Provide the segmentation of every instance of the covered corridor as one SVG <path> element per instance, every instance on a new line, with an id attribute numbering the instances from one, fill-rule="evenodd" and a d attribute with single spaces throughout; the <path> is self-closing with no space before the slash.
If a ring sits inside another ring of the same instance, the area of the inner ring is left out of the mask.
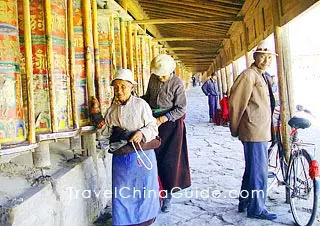
<path id="1" fill-rule="evenodd" d="M 167 214 L 160 214 L 155 225 L 261 225 L 260 221 L 252 220 L 237 212 L 237 196 L 244 167 L 242 144 L 231 136 L 228 128 L 208 123 L 207 100 L 199 86 L 190 88 L 191 76 L 195 76 L 204 82 L 212 72 L 217 72 L 219 95 L 229 91 L 238 75 L 252 63 L 252 52 L 261 40 L 271 39 L 275 50 L 279 55 L 272 68 L 272 74 L 276 76 L 275 83 L 279 88 L 276 94 L 281 106 L 282 121 L 287 122 L 294 111 L 292 79 L 291 63 L 301 69 L 300 81 L 312 76 L 308 84 L 318 85 L 319 78 L 316 73 L 305 72 L 305 66 L 294 62 L 302 62 L 303 55 L 290 62 L 287 24 L 311 8 L 319 6 L 320 0 L 216 0 L 212 1 L 180 0 L 40 0 L 29 1 L 15 0 L 0 0 L 0 183 L 0 225 L 48 226 L 65 225 L 87 226 L 91 224 L 105 207 L 111 205 L 111 197 L 102 197 L 101 191 L 111 191 L 111 155 L 96 147 L 96 129 L 91 120 L 89 111 L 92 96 L 97 97 L 100 102 L 101 111 L 104 115 L 113 100 L 114 91 L 110 84 L 118 69 L 127 68 L 131 70 L 137 83 L 136 92 L 139 97 L 145 93 L 150 77 L 150 63 L 153 58 L 164 53 L 171 55 L 176 63 L 175 73 L 184 82 L 188 98 L 187 130 L 192 181 L 192 186 L 180 197 L 174 198 L 173 211 Z M 284 203 L 284 194 L 276 189 L 268 203 L 270 210 L 280 215 L 276 222 L 264 222 L 264 225 L 293 225 L 293 220 L 288 205 Z M 303 130 L 303 140 L 320 145 L 319 129 Z M 286 142 L 289 134 L 289 126 L 283 126 L 282 130 Z M 318 65 L 318 53 L 311 58 Z M 111 221 L 104 219 L 103 225 Z M 288 141 L 285 145 L 288 151 Z M 74 197 L 80 194 L 82 198 Z"/>

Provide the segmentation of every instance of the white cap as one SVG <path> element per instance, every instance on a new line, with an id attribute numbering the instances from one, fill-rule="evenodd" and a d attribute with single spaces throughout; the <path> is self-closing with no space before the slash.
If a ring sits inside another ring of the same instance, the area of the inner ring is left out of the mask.
<path id="1" fill-rule="evenodd" d="M 272 46 L 270 42 L 266 40 L 262 40 L 264 41 L 260 42 L 256 49 L 254 53 L 263 53 L 272 54 L 277 56 L 278 55 L 273 48 L 271 48 Z"/>
<path id="2" fill-rule="evenodd" d="M 170 55 L 165 54 L 161 54 L 157 56 L 151 61 L 150 69 L 152 74 L 154 74 L 158 76 L 166 75 L 170 75 L 175 69 L 176 68 L 176 64 L 174 60 Z"/>
<path id="3" fill-rule="evenodd" d="M 113 85 L 114 81 L 117 80 L 122 80 L 127 81 L 133 84 L 134 85 L 138 84 L 134 81 L 134 79 L 133 74 L 131 70 L 127 69 L 121 69 L 116 72 L 116 77 L 112 80 L 111 85 Z"/>

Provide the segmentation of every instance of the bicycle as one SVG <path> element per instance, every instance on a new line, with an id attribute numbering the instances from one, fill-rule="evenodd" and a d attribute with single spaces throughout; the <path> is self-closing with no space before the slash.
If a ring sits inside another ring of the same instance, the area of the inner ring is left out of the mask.
<path id="1" fill-rule="evenodd" d="M 308 128 L 311 126 L 311 122 L 307 119 L 302 117 L 295 116 L 290 119 L 288 123 L 292 130 L 290 134 L 290 156 L 288 164 L 286 161 L 283 145 L 281 139 L 281 133 L 280 129 L 281 125 L 279 116 L 277 119 L 276 130 L 276 139 L 271 145 L 268 150 L 269 158 L 269 166 L 268 185 L 271 187 L 267 189 L 270 191 L 273 186 L 277 181 L 279 185 L 284 185 L 289 198 L 290 208 L 295 222 L 298 225 L 308 226 L 314 223 L 317 213 L 320 184 L 318 168 L 318 163 L 314 158 L 312 154 L 307 151 L 311 146 L 315 152 L 315 144 L 302 142 L 298 137 L 298 130 Z M 297 110 L 300 112 L 311 114 L 309 111 L 299 106 Z"/>

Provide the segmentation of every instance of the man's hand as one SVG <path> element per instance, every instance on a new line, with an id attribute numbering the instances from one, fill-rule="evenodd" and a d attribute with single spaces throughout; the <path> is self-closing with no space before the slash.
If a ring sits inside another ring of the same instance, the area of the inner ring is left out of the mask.
<path id="1" fill-rule="evenodd" d="M 142 141 L 143 137 L 143 135 L 141 131 L 139 129 L 138 132 L 137 130 L 131 138 L 130 138 L 129 142 L 140 143 Z"/>
<path id="2" fill-rule="evenodd" d="M 156 122 L 158 126 L 159 126 L 164 123 L 168 121 L 168 118 L 164 115 L 162 116 L 161 116 L 157 118 L 156 117 Z"/>

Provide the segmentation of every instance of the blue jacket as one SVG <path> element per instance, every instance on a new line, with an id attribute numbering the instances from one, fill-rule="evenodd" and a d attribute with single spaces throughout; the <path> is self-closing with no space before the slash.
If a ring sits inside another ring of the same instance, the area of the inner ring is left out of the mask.
<path id="1" fill-rule="evenodd" d="M 218 88 L 217 83 L 216 81 L 212 79 L 208 79 L 202 86 L 202 90 L 206 96 L 210 95 L 217 96 L 219 95 L 219 91 Z"/>

